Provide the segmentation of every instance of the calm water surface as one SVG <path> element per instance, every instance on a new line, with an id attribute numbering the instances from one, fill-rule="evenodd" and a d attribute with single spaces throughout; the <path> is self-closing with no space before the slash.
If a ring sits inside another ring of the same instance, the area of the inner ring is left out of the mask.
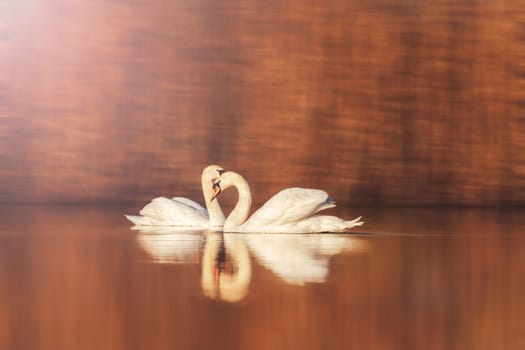
<path id="1" fill-rule="evenodd" d="M 252 234 L 246 235 L 208 232 L 134 231 L 121 214 L 124 208 L 58 206 L 50 207 L 1 207 L 0 220 L 0 349 L 358 349 L 525 349 L 525 210 L 421 209 L 341 209 L 335 213 L 350 218 L 363 214 L 366 224 L 354 235 L 317 234 L 301 235 Z"/>

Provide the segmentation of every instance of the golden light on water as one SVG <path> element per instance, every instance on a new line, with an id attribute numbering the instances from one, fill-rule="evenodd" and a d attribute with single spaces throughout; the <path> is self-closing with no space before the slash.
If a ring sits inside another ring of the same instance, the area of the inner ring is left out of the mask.
<path id="1" fill-rule="evenodd" d="M 525 291 L 522 229 L 524 222 L 520 211 L 497 213 L 472 209 L 436 211 L 432 209 L 369 209 L 362 211 L 373 223 L 364 232 L 391 230 L 398 233 L 346 235 L 325 234 L 309 235 L 247 234 L 224 234 L 225 251 L 232 266 L 217 284 L 212 272 L 221 243 L 221 234 L 198 232 L 182 234 L 130 231 L 118 208 L 102 210 L 98 207 L 54 207 L 38 208 L 23 206 L 1 211 L 0 252 L 0 344 L 5 349 L 29 348 L 50 349 L 92 348 L 109 349 L 149 348 L 166 349 L 175 347 L 228 349 L 236 346 L 241 348 L 344 349 L 355 347 L 374 349 L 464 348 L 491 349 L 503 346 L 520 349 L 525 343 L 521 330 Z M 439 220 L 428 222 L 439 215 Z"/>

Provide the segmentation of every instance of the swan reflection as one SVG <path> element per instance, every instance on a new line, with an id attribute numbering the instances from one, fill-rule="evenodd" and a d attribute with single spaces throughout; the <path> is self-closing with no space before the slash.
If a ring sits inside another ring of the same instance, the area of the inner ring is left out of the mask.
<path id="1" fill-rule="evenodd" d="M 136 239 L 138 244 L 150 257 L 154 263 L 176 263 L 201 264 L 201 285 L 204 295 L 211 298 L 232 302 L 240 301 L 248 294 L 252 273 L 252 259 L 272 272 L 287 284 L 300 285 L 307 283 L 321 283 L 326 281 L 329 275 L 331 257 L 344 252 L 356 252 L 366 248 L 365 243 L 357 237 L 337 234 L 241 234 L 204 231 L 183 232 L 179 230 L 172 230 L 168 227 L 151 227 L 146 230 L 140 229 Z"/>
<path id="2" fill-rule="evenodd" d="M 218 299 L 230 302 L 236 302 L 242 300 L 247 294 L 252 275 L 252 269 L 250 257 L 247 247 L 239 235 L 216 233 L 207 233 L 202 262 L 201 284 L 204 294 L 209 297 L 214 299 Z"/>
<path id="3" fill-rule="evenodd" d="M 200 252 L 204 242 L 204 238 L 201 231 L 186 231 L 174 230 L 169 227 L 157 227 L 151 226 L 141 228 L 136 238 L 138 246 L 147 253 L 151 260 L 156 263 L 166 263 L 177 264 L 200 263 Z"/>
<path id="4" fill-rule="evenodd" d="M 306 283 L 318 282 L 317 283 L 325 282 L 329 273 L 329 260 L 332 256 L 343 252 L 352 248 L 352 239 L 348 237 L 324 234 L 243 234 L 242 236 L 254 256 L 259 263 L 270 270 L 278 276 L 284 281 L 290 284 L 302 285 Z"/>

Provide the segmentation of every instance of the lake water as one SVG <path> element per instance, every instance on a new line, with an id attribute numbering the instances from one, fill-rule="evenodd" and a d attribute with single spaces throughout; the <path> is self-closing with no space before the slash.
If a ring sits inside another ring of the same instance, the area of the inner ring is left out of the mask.
<path id="1" fill-rule="evenodd" d="M 214 232 L 133 231 L 121 213 L 130 212 L 130 208 L 66 206 L 3 206 L 0 215 L 0 349 L 382 349 L 525 349 L 525 289 L 525 211 L 516 209 L 401 209 L 341 208 L 333 213 L 349 218 L 362 215 L 367 223 L 354 234 L 223 234 Z"/>

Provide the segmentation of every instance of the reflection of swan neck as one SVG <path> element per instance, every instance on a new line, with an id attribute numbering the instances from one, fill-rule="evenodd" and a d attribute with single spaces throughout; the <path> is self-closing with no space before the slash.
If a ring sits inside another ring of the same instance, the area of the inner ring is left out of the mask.
<path id="1" fill-rule="evenodd" d="M 201 178 L 201 184 L 204 197 L 205 203 L 208 213 L 210 226 L 222 226 L 225 220 L 225 217 L 223 213 L 218 200 L 211 201 L 213 194 L 212 179 L 208 176 L 206 171 L 203 171 Z"/>
<path id="2" fill-rule="evenodd" d="M 230 237 L 225 240 L 223 236 L 215 233 L 208 233 L 206 236 L 206 242 L 203 254 L 202 263 L 201 286 L 205 295 L 214 299 L 218 299 L 230 302 L 237 302 L 244 298 L 248 292 L 248 288 L 251 280 L 252 273 L 250 257 L 247 248 L 242 240 L 236 237 Z M 218 260 L 226 261 L 233 266 L 232 271 L 217 272 L 217 266 Z M 223 259 L 218 259 L 218 254 L 224 254 Z M 225 244 L 224 245 L 221 252 L 221 244 Z"/>
<path id="3" fill-rule="evenodd" d="M 251 191 L 249 186 L 246 180 L 240 175 L 235 173 L 236 174 L 232 174 L 232 185 L 237 189 L 238 193 L 238 201 L 236 205 L 226 220 L 224 224 L 224 230 L 232 229 L 241 225 L 247 220 L 249 213 L 252 199 L 251 195 Z"/>

